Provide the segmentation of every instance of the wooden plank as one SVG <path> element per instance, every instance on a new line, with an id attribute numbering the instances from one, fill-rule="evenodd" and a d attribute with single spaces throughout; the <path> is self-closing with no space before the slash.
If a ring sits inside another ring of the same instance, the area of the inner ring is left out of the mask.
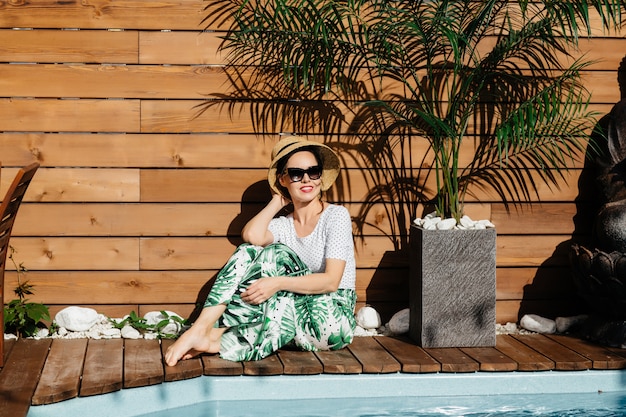
<path id="1" fill-rule="evenodd" d="M 55 203 L 41 204 L 23 203 L 13 229 L 14 236 L 183 236 L 217 236 L 239 236 L 243 225 L 239 219 L 242 206 L 245 212 L 259 212 L 263 205 L 259 204 L 246 205 L 233 203 L 218 204 L 202 203 L 89 203 L 59 204 Z M 39 229 L 32 221 L 36 219 L 41 219 L 44 214 L 49 221 L 40 223 Z M 233 231 L 238 229 L 239 233 Z"/>
<path id="2" fill-rule="evenodd" d="M 143 64 L 152 64 L 159 65 L 165 63 L 175 65 L 222 65 L 226 63 L 224 58 L 218 50 L 218 48 L 222 41 L 220 32 L 189 32 L 173 31 L 169 32 L 147 31 L 141 31 L 139 38 L 139 62 Z"/>
<path id="3" fill-rule="evenodd" d="M 220 65 L 225 64 L 224 58 L 216 53 L 221 41 L 221 32 L 169 31 L 165 32 L 153 31 L 141 31 L 139 40 L 140 64 L 159 64 L 163 63 L 179 65 L 191 64 L 196 65 Z M 626 39 L 606 37 L 579 40 L 580 52 L 593 62 L 587 69 L 599 71 L 614 71 L 618 68 L 623 57 L 622 51 L 626 49 Z M 565 60 L 565 56 L 559 59 Z"/>
<path id="4" fill-rule="evenodd" d="M 21 2 L 8 2 L 0 3 L 0 27 L 11 28 L 17 27 L 34 28 L 44 28 L 57 27 L 61 28 L 106 29 L 112 28 L 123 29 L 150 29 L 157 30 L 166 29 L 197 30 L 202 29 L 201 22 L 204 15 L 204 5 L 202 0 L 167 0 L 156 2 L 152 0 L 138 0 L 131 2 L 112 0 L 95 1 L 91 0 L 83 1 L 69 0 L 61 3 L 53 1 Z"/>
<path id="5" fill-rule="evenodd" d="M 37 288 L 37 293 L 33 295 L 32 301 L 44 299 L 50 304 L 70 305 L 77 302 L 82 305 L 95 305 L 118 304 L 135 305 L 132 309 L 136 309 L 136 304 L 176 304 L 193 303 L 217 271 L 70 271 L 39 271 L 29 270 L 29 282 Z M 16 274 L 10 270 L 7 274 L 7 286 L 13 288 L 16 283 Z M 171 285 L 175 281 L 177 290 L 172 292 Z M 131 312 L 127 310 L 122 316 Z M 110 315 L 106 314 L 110 317 L 122 317 Z"/>
<path id="6" fill-rule="evenodd" d="M 131 339 L 126 339 L 124 345 L 124 388 L 131 388 L 158 384 L 164 382 L 164 369 L 159 340 Z"/>
<path id="7" fill-rule="evenodd" d="M 461 348 L 460 350 L 475 360 L 480 364 L 479 370 L 482 371 L 498 372 L 507 371 L 516 371 L 518 366 L 516 362 L 509 357 L 493 347 L 472 347 L 468 348 Z"/>
<path id="8" fill-rule="evenodd" d="M 222 358 L 218 355 L 201 355 L 204 371 L 204 375 L 215 376 L 234 376 L 243 374 L 243 364 L 239 362 L 230 361 Z"/>
<path id="9" fill-rule="evenodd" d="M 49 350 L 51 339 L 30 340 L 19 338 L 15 344 L 0 374 L 0 417 L 23 417 L 27 415 L 33 395 Z"/>
<path id="10" fill-rule="evenodd" d="M 28 238 L 12 237 L 12 244 L 20 254 L 20 259 L 31 270 L 109 270 L 114 267 L 120 270 L 138 270 L 139 252 L 139 242 L 137 238 L 118 238 L 114 237 L 105 239 L 97 238 Z"/>
<path id="11" fill-rule="evenodd" d="M 6 363 L 12 349 L 16 342 L 15 339 L 6 339 L 4 340 L 3 359 L 3 366 L 0 366 L 0 371 Z M 6 296 L 5 299 L 7 299 Z"/>
<path id="12" fill-rule="evenodd" d="M 4 96 L 13 97 L 64 98 L 79 97 L 83 99 L 119 98 L 128 99 L 189 99 L 204 98 L 207 94 L 220 95 L 233 94 L 234 87 L 229 84 L 227 75 L 220 67 L 124 65 L 46 64 L 0 64 L 0 88 Z"/>
<path id="13" fill-rule="evenodd" d="M 188 379 L 198 377 L 203 374 L 203 367 L 202 360 L 198 357 L 178 362 L 176 366 L 169 366 L 164 363 L 164 381 L 168 382 Z M 169 346 L 173 344 L 175 340 L 167 339 L 163 339 L 161 342 L 161 351 L 163 358 Z"/>
<path id="14" fill-rule="evenodd" d="M 548 335 L 549 338 L 561 344 L 592 361 L 592 369 L 622 369 L 626 368 L 626 358 L 603 346 L 575 337 L 564 335 Z"/>
<path id="15" fill-rule="evenodd" d="M 347 347 L 350 351 L 361 364 L 363 373 L 391 373 L 398 372 L 402 369 L 400 363 L 381 346 L 374 338 L 368 337 L 354 337 L 352 343 Z"/>
<path id="16" fill-rule="evenodd" d="M 592 368 L 592 361 L 566 347 L 543 335 L 539 334 L 531 335 L 513 335 L 513 337 L 545 356 L 551 359 L 555 364 L 555 370 L 584 370 Z"/>
<path id="17" fill-rule="evenodd" d="M 574 223 L 573 218 L 577 212 L 577 206 L 573 201 L 562 203 L 548 203 L 542 204 L 540 210 L 533 206 L 529 207 L 525 206 L 519 208 L 515 210 L 507 210 L 503 204 L 491 204 L 491 216 L 490 220 L 495 224 L 499 234 L 531 235 L 536 233 L 539 228 L 544 234 L 552 234 L 557 235 L 574 233 Z M 528 228 L 528 224 L 533 224 L 532 228 Z"/>
<path id="18" fill-rule="evenodd" d="M 54 97 L 170 99 L 201 99 L 207 97 L 222 97 L 233 96 L 243 93 L 230 81 L 233 76 L 227 73 L 228 69 L 220 66 L 175 65 L 166 67 L 162 61 L 161 65 L 102 65 L 78 63 L 50 64 L 42 63 L 35 65 L 24 63 L 0 64 L 0 80 L 11 80 L 11 82 L 0 81 L 0 87 L 7 97 Z M 602 71 L 586 72 L 582 71 L 581 76 L 582 82 L 600 86 L 594 90 L 594 99 L 598 102 L 619 102 L 619 92 L 614 88 L 609 87 L 607 78 L 614 78 L 614 71 Z M 387 94 L 402 93 L 403 84 L 394 80 L 386 80 L 382 87 Z M 236 78 L 242 83 L 251 84 L 253 74 L 250 70 L 237 69 Z M 370 94 L 374 93 L 371 84 L 367 83 L 367 75 L 363 74 L 356 81 L 370 86 Z M 243 96 L 238 99 L 251 99 L 256 98 Z M 213 56 L 217 51 L 212 51 Z"/>
<path id="19" fill-rule="evenodd" d="M 571 284 L 571 266 L 549 267 L 543 267 L 502 267 L 497 269 L 497 286 L 496 290 L 497 298 L 501 300 L 519 300 L 523 299 L 530 300 L 536 299 L 539 300 L 549 298 L 577 298 L 576 289 Z M 527 223 L 528 227 L 533 228 L 534 223 Z M 517 318 L 510 321 L 517 322 Z"/>
<path id="20" fill-rule="evenodd" d="M 49 404 L 77 397 L 78 396 L 85 355 L 87 349 L 88 339 L 53 339 L 49 353 L 31 403 L 37 405 Z"/>
<path id="21" fill-rule="evenodd" d="M 314 352 L 316 356 L 322 364 L 324 373 L 331 374 L 358 374 L 362 373 L 363 369 L 361 364 L 354 356 L 348 348 L 332 351 L 320 351 Z"/>
<path id="22" fill-rule="evenodd" d="M 254 168 L 266 170 L 269 163 L 271 150 L 278 138 L 276 135 L 236 134 L 225 133 L 205 134 L 201 133 L 191 134 L 164 133 L 159 135 L 136 133 L 110 133 L 106 134 L 92 133 L 65 133 L 1 132 L 0 137 L 0 144 L 3 166 L 20 167 L 36 161 L 41 163 L 43 167 L 92 167 L 125 168 L 131 167 L 160 168 Z M 483 204 L 468 204 L 465 209 L 473 219 L 490 218 L 491 204 L 487 203 Z M 474 151 L 471 139 L 462 146 L 460 164 L 465 166 L 472 162 L 469 157 Z M 422 155 L 428 153 L 428 144 L 423 141 L 412 141 L 410 151 L 410 155 Z M 347 158 L 342 163 L 343 169 L 354 168 L 368 172 L 361 161 Z M 336 140 L 342 143 L 356 141 L 351 135 L 343 135 Z M 324 143 L 323 136 L 310 134 L 308 139 Z M 582 163 L 574 162 L 572 168 L 583 169 Z M 486 208 L 485 213 L 475 211 L 473 207 Z M 539 214 L 527 216 L 539 222 Z M 517 226 L 511 226 L 513 230 L 519 230 Z M 499 216 L 507 216 L 505 211 Z M 570 218 L 561 220 L 571 222 Z"/>
<path id="23" fill-rule="evenodd" d="M 426 348 L 425 351 L 441 364 L 441 372 L 453 373 L 476 372 L 480 370 L 479 363 L 474 360 L 458 348 Z"/>
<path id="24" fill-rule="evenodd" d="M 284 369 L 282 364 L 275 353 L 269 356 L 260 360 L 254 361 L 249 361 L 243 362 L 243 374 L 246 375 L 258 376 L 279 375 L 283 374 Z"/>
<path id="25" fill-rule="evenodd" d="M 108 393 L 120 390 L 123 386 L 123 357 L 124 343 L 122 339 L 90 339 L 88 343 L 79 396 L 83 397 Z"/>
<path id="26" fill-rule="evenodd" d="M 394 337 L 376 336 L 375 340 L 379 342 L 401 365 L 401 371 L 405 373 L 429 373 L 438 372 L 442 369 L 440 363 L 427 354 L 423 349 L 407 338 L 403 337 Z"/>
<path id="27" fill-rule="evenodd" d="M 201 169 L 177 170 L 167 169 L 141 170 L 141 201 L 148 202 L 170 202 L 175 201 L 198 202 L 241 202 L 242 196 L 259 187 L 265 186 L 267 179 L 267 168 L 262 168 L 255 169 L 229 170 L 225 176 L 225 170 Z M 365 176 L 367 171 L 345 169 L 341 172 L 343 176 L 337 184 L 350 184 L 349 192 L 341 198 L 330 198 L 335 201 L 356 201 L 356 196 L 367 193 L 371 186 Z M 555 201 L 560 198 L 565 200 L 574 199 L 579 190 L 576 186 L 563 181 L 560 185 L 559 192 L 551 193 L 548 188 L 537 184 L 540 189 L 539 197 L 547 201 Z M 479 198 L 493 198 L 486 195 L 475 197 L 468 197 L 467 203 L 477 202 Z M 501 259 L 502 266 L 507 266 L 503 261 L 514 257 L 513 253 L 505 252 L 506 256 Z M 555 235 L 554 239 L 558 238 L 562 241 L 566 239 L 563 235 Z M 577 173 L 571 172 L 572 180 Z M 522 238 L 532 238 L 533 236 L 522 236 Z M 526 244 L 525 240 L 517 246 Z M 335 189 L 331 188 L 331 197 Z M 214 190 L 221 190 L 217 194 Z M 508 238 L 513 236 L 502 236 Z"/>
<path id="28" fill-rule="evenodd" d="M 47 29 L 39 30 L 22 30 L 2 29 L 0 33 L 0 62 L 62 63 L 83 63 L 136 64 L 138 60 L 138 40 L 139 36 L 137 31 L 79 31 Z M 68 80 L 64 80 L 63 84 L 71 84 Z M 82 95 L 74 95 L 78 97 Z"/>
<path id="29" fill-rule="evenodd" d="M 313 375 L 323 373 L 323 366 L 313 352 L 281 349 L 277 353 L 279 359 L 283 366 L 283 374 L 288 375 Z"/>
<path id="30" fill-rule="evenodd" d="M 135 133 L 112 133 L 108 134 L 88 133 L 51 133 L 1 132 L 0 137 L 0 147 L 3 166 L 17 168 L 38 161 L 45 167 L 67 168 L 72 167 L 126 168 L 130 167 L 145 168 L 254 168 L 266 170 L 269 163 L 271 150 L 276 141 L 276 137 L 260 138 L 253 134 L 185 134 L 167 133 L 159 135 Z"/>
<path id="31" fill-rule="evenodd" d="M 108 100 L 86 99 L 64 100 L 50 99 L 0 98 L 0 130 L 13 131 L 75 132 L 133 132 L 138 133 L 140 128 L 140 100 Z"/>
<path id="32" fill-rule="evenodd" d="M 496 340 L 496 349 L 512 359 L 517 363 L 517 371 L 542 371 L 554 369 L 555 365 L 553 361 L 521 342 L 509 335 L 497 335 Z"/>
<path id="33" fill-rule="evenodd" d="M 95 169 L 71 168 L 60 168 L 56 169 L 44 168 L 38 171 L 25 196 L 25 201 L 48 202 L 70 202 L 74 201 L 83 202 L 93 201 L 100 202 L 106 201 L 123 202 L 138 202 L 140 194 L 140 172 L 135 169 L 113 169 L 99 168 Z M 6 169 L 7 176 L 12 176 L 16 169 Z M 6 185 L 3 175 L 2 186 Z"/>

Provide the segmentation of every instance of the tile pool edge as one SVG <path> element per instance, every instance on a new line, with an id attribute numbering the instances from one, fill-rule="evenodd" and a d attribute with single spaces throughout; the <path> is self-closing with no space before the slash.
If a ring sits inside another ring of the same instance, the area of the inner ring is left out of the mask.
<path id="1" fill-rule="evenodd" d="M 449 374 L 445 373 L 429 374 L 408 374 L 302 375 L 292 376 L 286 375 L 257 377 L 253 376 L 201 377 L 138 388 L 124 389 L 113 393 L 89 397 L 81 397 L 49 405 L 31 407 L 27 417 L 77 416 L 104 417 L 132 417 L 165 409 L 182 407 L 208 401 L 274 400 L 289 399 L 346 398 L 467 396 L 614 392 L 626 392 L 626 370 L 586 370 L 582 371 L 508 372 Z"/>

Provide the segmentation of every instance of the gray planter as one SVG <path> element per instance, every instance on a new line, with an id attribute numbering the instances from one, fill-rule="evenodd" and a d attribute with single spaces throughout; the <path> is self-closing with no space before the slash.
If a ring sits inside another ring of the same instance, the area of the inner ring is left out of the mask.
<path id="1" fill-rule="evenodd" d="M 479 230 L 425 230 L 414 225 L 411 227 L 410 294 L 410 337 L 421 346 L 429 348 L 444 347 L 486 347 L 495 346 L 496 300 L 496 232 L 494 228 Z"/>

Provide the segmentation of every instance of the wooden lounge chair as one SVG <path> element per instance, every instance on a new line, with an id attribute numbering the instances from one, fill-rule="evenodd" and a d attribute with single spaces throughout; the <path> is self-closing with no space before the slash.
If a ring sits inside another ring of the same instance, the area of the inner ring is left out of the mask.
<path id="1" fill-rule="evenodd" d="M 24 195 L 35 173 L 39 167 L 39 163 L 33 163 L 19 170 L 7 191 L 0 207 L 0 308 L 0 323 L 4 326 L 4 275 L 7 255 L 11 233 L 15 218 Z M 0 367 L 4 367 L 4 334 L 0 339 Z"/>

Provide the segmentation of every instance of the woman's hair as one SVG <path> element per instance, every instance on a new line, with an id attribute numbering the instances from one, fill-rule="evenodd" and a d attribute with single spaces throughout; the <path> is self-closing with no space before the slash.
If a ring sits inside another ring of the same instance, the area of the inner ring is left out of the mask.
<path id="1" fill-rule="evenodd" d="M 279 177 L 285 173 L 286 164 L 291 156 L 296 153 L 306 151 L 310 152 L 314 155 L 319 166 L 324 170 L 324 163 L 322 155 L 318 148 L 314 146 L 308 146 L 306 147 L 299 148 L 289 153 L 283 157 L 278 161 L 276 165 L 277 179 L 277 186 L 281 191 L 284 196 L 288 196 L 289 194 L 286 188 L 282 186 L 278 180 Z"/>

